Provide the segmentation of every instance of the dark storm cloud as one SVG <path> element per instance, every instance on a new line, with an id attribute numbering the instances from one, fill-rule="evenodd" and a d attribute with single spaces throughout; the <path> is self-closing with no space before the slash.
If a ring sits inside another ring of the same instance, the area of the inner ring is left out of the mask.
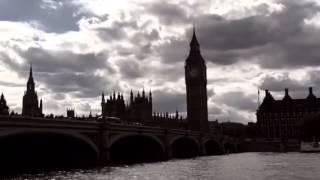
<path id="1" fill-rule="evenodd" d="M 240 62 L 246 62 L 257 63 L 263 68 L 291 68 L 320 65 L 320 50 L 320 41 L 319 34 L 320 28 L 305 23 L 305 20 L 313 17 L 320 11 L 320 7 L 315 3 L 308 1 L 279 1 L 284 7 L 281 11 L 276 11 L 265 14 L 259 14 L 238 19 L 228 19 L 212 14 L 201 15 L 196 18 L 196 28 L 197 36 L 200 42 L 203 54 L 206 60 L 223 65 L 228 65 Z M 164 44 L 160 52 L 166 62 L 172 62 L 180 60 L 183 56 L 183 50 L 179 48 L 183 44 L 187 44 L 188 40 L 183 39 L 181 40 L 173 40 L 168 44 Z M 186 32 L 186 37 L 191 37 L 192 28 Z"/>
<path id="2" fill-rule="evenodd" d="M 223 84 L 237 82 L 242 82 L 238 80 L 237 80 L 224 77 L 222 78 L 208 77 L 207 84 L 212 84 L 216 85 L 219 84 Z"/>
<path id="3" fill-rule="evenodd" d="M 162 90 L 157 90 L 152 92 L 153 94 L 153 110 L 156 112 L 167 112 L 172 113 L 176 111 L 177 110 L 180 112 L 186 112 L 186 106 L 185 97 L 186 97 L 185 93 L 177 92 L 178 91 L 173 91 L 169 89 L 160 89 Z"/>
<path id="4" fill-rule="evenodd" d="M 133 43 L 138 44 L 145 44 L 151 41 L 159 39 L 159 32 L 155 29 L 153 29 L 150 33 L 140 32 L 135 33 L 131 39 L 129 40 Z"/>
<path id="5" fill-rule="evenodd" d="M 267 89 L 271 91 L 284 91 L 285 88 L 288 88 L 292 90 L 305 90 L 308 83 L 305 82 L 307 81 L 301 82 L 300 81 L 290 78 L 287 73 L 286 73 L 281 76 L 277 77 L 269 76 L 264 77 L 261 82 L 259 86 L 259 88 L 263 90 Z"/>
<path id="6" fill-rule="evenodd" d="M 61 33 L 72 30 L 78 30 L 78 26 L 77 24 L 81 17 L 78 11 L 79 7 L 73 1 L 51 0 L 0 0 L 0 21 L 16 21 L 33 23 L 40 24 L 39 28 L 44 30 L 48 32 L 54 32 Z"/>
<path id="7" fill-rule="evenodd" d="M 81 74 L 77 73 L 67 73 L 35 73 L 35 80 L 45 84 L 47 88 L 49 88 L 52 92 L 59 93 L 71 93 L 73 96 L 82 98 L 95 97 L 99 96 L 103 90 L 109 90 L 118 89 L 117 83 L 106 77 L 99 76 L 92 73 L 85 73 Z"/>
<path id="8" fill-rule="evenodd" d="M 145 4 L 145 8 L 148 14 L 149 13 L 150 13 L 154 15 L 158 18 L 161 23 L 161 24 L 168 25 L 184 24 L 188 22 L 191 22 L 187 15 L 186 10 L 180 6 L 182 6 L 182 4 L 176 4 L 170 3 L 163 1 L 160 2 L 158 2 L 147 4 Z"/>
<path id="9" fill-rule="evenodd" d="M 61 93 L 57 93 L 53 95 L 53 99 L 58 100 L 64 100 L 66 96 L 65 94 Z"/>
<path id="10" fill-rule="evenodd" d="M 241 111 L 238 110 L 233 108 L 223 111 L 222 109 L 218 107 L 214 107 L 213 110 L 209 106 L 209 116 L 208 114 L 209 121 L 213 121 L 217 120 L 220 122 L 235 122 L 244 123 L 244 124 L 248 122 L 253 121 L 255 118 L 252 112 L 250 115 L 242 114 Z M 216 113 L 214 112 L 215 110 L 216 112 Z"/>
<path id="11" fill-rule="evenodd" d="M 311 70 L 307 72 L 307 76 L 302 80 L 298 80 L 293 78 L 290 78 L 288 73 L 285 73 L 280 76 L 270 76 L 270 75 L 263 78 L 259 85 L 258 85 L 260 89 L 267 89 L 271 91 L 272 91 L 272 93 L 277 99 L 281 99 L 284 95 L 284 89 L 289 87 L 289 91 L 292 98 L 306 98 L 308 95 L 308 87 L 313 87 L 313 91 L 315 95 L 319 96 L 320 90 L 320 81 L 319 74 L 320 72 L 316 70 Z M 264 97 L 265 93 L 261 92 L 262 97 Z"/>
<path id="12" fill-rule="evenodd" d="M 245 95 L 243 92 L 239 91 L 232 91 L 234 92 L 229 92 L 219 95 L 213 99 L 214 102 L 224 104 L 228 106 L 232 107 L 236 109 L 241 110 L 252 112 L 256 110 L 257 106 L 256 99 L 257 97 L 250 95 Z"/>
<path id="13" fill-rule="evenodd" d="M 92 109 L 90 104 L 88 103 L 81 103 L 79 107 L 81 111 L 86 111 L 87 112 L 92 110 L 90 109 Z"/>
<path id="14" fill-rule="evenodd" d="M 19 73 L 28 70 L 30 64 L 33 64 L 36 71 L 41 72 L 47 73 L 52 72 L 91 72 L 100 68 L 107 69 L 110 73 L 114 73 L 114 71 L 107 61 L 108 57 L 105 53 L 96 54 L 92 53 L 82 54 L 77 54 L 70 51 L 65 51 L 63 50 L 59 51 L 55 51 L 47 49 L 39 48 L 32 48 L 32 47 L 25 50 L 16 48 L 14 49 L 23 60 L 25 60 L 23 64 L 17 63 L 17 61 L 8 56 L 8 54 L 4 52 L 0 52 L 0 60 L 11 69 Z"/>
<path id="15" fill-rule="evenodd" d="M 30 48 L 25 51 L 21 50 L 17 50 L 20 56 L 26 60 L 26 64 L 28 67 L 30 63 L 34 64 L 37 71 L 42 72 L 90 72 L 94 71 L 98 69 L 106 69 L 113 74 L 114 71 L 108 63 L 107 61 L 108 57 L 105 53 L 93 54 L 95 53 L 79 54 L 70 51 L 66 51 L 62 50 L 58 51 L 40 48 Z M 22 68 L 27 69 L 26 66 Z"/>
<path id="16" fill-rule="evenodd" d="M 48 101 L 44 100 L 43 103 L 44 108 L 47 109 L 54 110 L 65 109 L 65 107 L 60 107 L 60 104 L 55 101 Z"/>
<path id="17" fill-rule="evenodd" d="M 25 85 L 26 84 L 21 84 L 12 82 L 8 82 L 0 81 L 0 85 L 2 86 L 11 87 L 24 87 Z"/>
<path id="18" fill-rule="evenodd" d="M 313 84 L 319 87 L 320 87 L 320 76 L 319 78 L 320 71 L 318 70 L 314 70 L 316 71 L 310 71 L 309 74 L 310 80 L 312 83 Z"/>
<path id="19" fill-rule="evenodd" d="M 26 63 L 20 64 L 3 52 L 0 55 L 0 60 L 11 69 L 16 72 L 22 77 L 28 78 L 29 63 L 32 63 L 34 72 L 35 79 L 38 84 L 43 84 L 53 92 L 56 93 L 63 93 L 72 92 L 72 95 L 79 97 L 96 97 L 104 90 L 119 89 L 117 82 L 114 78 L 115 72 L 107 60 L 108 57 L 104 53 L 96 54 L 92 53 L 84 54 L 78 54 L 68 51 L 54 51 L 37 48 L 29 48 L 27 51 L 17 50 L 18 54 L 25 60 Z M 102 70 L 108 75 L 105 77 L 95 74 L 95 70 Z"/>
<path id="20" fill-rule="evenodd" d="M 125 32 L 121 29 L 113 28 L 97 28 L 96 31 L 97 32 L 99 37 L 106 42 L 110 41 L 114 41 L 126 38 L 127 36 Z"/>
<path id="21" fill-rule="evenodd" d="M 146 32 L 138 32 L 133 35 L 130 39 L 130 41 L 131 43 L 136 45 L 136 46 L 133 53 L 137 59 L 142 60 L 155 55 L 153 53 L 154 51 L 152 43 L 153 42 L 159 39 L 159 33 L 157 30 L 153 29 L 150 33 Z"/>
<path id="22" fill-rule="evenodd" d="M 168 64 L 173 64 L 181 62 L 184 62 L 189 52 L 189 44 L 187 40 L 179 40 L 173 37 L 169 40 L 169 42 L 162 43 L 158 48 L 157 46 L 157 51 L 162 59 L 163 63 Z M 191 36 L 188 37 L 191 39 Z"/>
<path id="23" fill-rule="evenodd" d="M 207 90 L 207 97 L 210 98 L 216 95 L 216 94 L 213 88 L 210 89 L 209 87 Z"/>
<path id="24" fill-rule="evenodd" d="M 223 113 L 222 109 L 220 107 L 213 105 L 210 106 L 210 104 L 208 108 L 208 113 L 212 115 L 217 115 Z"/>
<path id="25" fill-rule="evenodd" d="M 177 82 L 179 79 L 184 78 L 184 64 L 182 63 L 178 64 L 169 64 L 161 65 L 157 67 L 152 67 L 153 70 L 149 72 L 155 74 L 156 74 L 158 78 L 164 81 L 163 83 L 168 82 Z"/>
<path id="26" fill-rule="evenodd" d="M 100 38 L 106 42 L 114 41 L 118 40 L 127 39 L 128 37 L 127 30 L 136 30 L 139 28 L 137 24 L 137 21 L 133 21 L 133 20 L 131 21 L 114 21 L 110 27 L 102 27 L 94 28 Z"/>
<path id="27" fill-rule="evenodd" d="M 309 87 L 313 87 L 314 91 L 316 92 L 318 97 L 320 97 L 320 76 L 319 78 L 320 71 L 318 70 L 312 70 L 308 72 L 309 76 L 309 80 L 308 80 L 304 82 L 305 86 L 305 90 L 309 85 Z"/>
<path id="28" fill-rule="evenodd" d="M 118 61 L 117 65 L 118 65 L 122 79 L 134 79 L 144 77 L 144 76 L 146 72 L 141 65 L 137 62 L 133 60 L 120 60 L 122 61 Z"/>
<path id="29" fill-rule="evenodd" d="M 134 55 L 137 60 L 143 60 L 149 57 L 153 56 L 153 49 L 152 42 L 153 42 L 159 39 L 159 34 L 158 30 L 154 29 L 150 32 L 140 31 L 144 28 L 138 26 L 136 21 L 126 21 L 122 22 L 116 21 L 112 23 L 111 27 L 103 27 L 95 28 L 94 31 L 96 31 L 98 36 L 104 41 L 108 43 L 117 43 L 121 40 L 126 40 L 135 46 L 129 48 L 127 47 L 123 47 L 120 43 L 115 50 L 119 56 L 125 56 Z"/>

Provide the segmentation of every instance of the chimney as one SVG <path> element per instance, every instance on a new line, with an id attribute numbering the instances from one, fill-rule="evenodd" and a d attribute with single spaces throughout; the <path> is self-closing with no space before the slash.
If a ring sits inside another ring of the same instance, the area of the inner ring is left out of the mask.
<path id="1" fill-rule="evenodd" d="M 314 99 L 317 97 L 313 94 L 313 90 L 312 87 L 309 87 L 309 93 L 307 98 L 310 99 Z"/>
<path id="2" fill-rule="evenodd" d="M 291 100 L 291 97 L 289 96 L 289 92 L 288 88 L 285 88 L 285 95 L 283 99 L 284 100 Z"/>
<path id="3" fill-rule="evenodd" d="M 289 95 L 289 91 L 288 88 L 285 88 L 285 96 L 288 96 Z"/>

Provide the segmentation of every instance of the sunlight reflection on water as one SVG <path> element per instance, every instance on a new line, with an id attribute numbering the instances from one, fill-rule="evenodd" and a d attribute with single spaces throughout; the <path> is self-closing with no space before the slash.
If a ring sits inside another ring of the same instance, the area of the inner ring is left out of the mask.
<path id="1" fill-rule="evenodd" d="M 182 160 L 172 160 L 165 162 L 138 164 L 130 166 L 112 167 L 107 167 L 88 170 L 61 171 L 29 176 L 26 175 L 22 177 L 28 179 L 63 179 L 70 180 L 72 179 L 85 180 L 168 180 L 200 179 L 203 180 L 209 179 L 228 180 L 267 180 L 278 179 L 276 180 L 312 179 L 316 180 L 320 179 L 320 154 L 283 153 L 242 153 L 240 154 L 234 154 L 218 156 L 201 157 L 192 159 Z"/>

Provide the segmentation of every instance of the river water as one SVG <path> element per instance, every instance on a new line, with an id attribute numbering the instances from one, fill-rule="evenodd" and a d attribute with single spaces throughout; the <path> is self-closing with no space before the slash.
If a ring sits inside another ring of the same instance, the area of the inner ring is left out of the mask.
<path id="1" fill-rule="evenodd" d="M 270 180 L 274 179 L 279 180 L 293 180 L 297 179 L 320 180 L 320 154 L 285 153 L 240 153 L 238 154 L 233 154 L 217 156 L 197 157 L 199 158 L 180 160 L 172 160 L 164 162 L 137 164 L 128 166 L 106 167 L 88 170 L 60 171 L 34 175 L 23 175 L 21 179 L 58 179 L 97 180 L 182 180 L 192 179 L 207 180 Z"/>

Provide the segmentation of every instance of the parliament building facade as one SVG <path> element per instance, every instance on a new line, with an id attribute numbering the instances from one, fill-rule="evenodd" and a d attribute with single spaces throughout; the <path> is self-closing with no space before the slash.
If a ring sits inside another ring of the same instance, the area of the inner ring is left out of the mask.
<path id="1" fill-rule="evenodd" d="M 129 102 L 125 102 L 123 94 L 113 92 L 109 97 L 105 97 L 104 93 L 102 93 L 101 104 L 101 116 L 104 118 L 118 120 L 125 123 L 141 124 L 160 127 L 175 128 L 182 128 L 197 131 L 207 132 L 209 129 L 208 118 L 207 95 L 207 81 L 206 64 L 200 52 L 200 46 L 195 33 L 195 29 L 193 29 L 193 35 L 190 44 L 189 54 L 185 62 L 185 76 L 186 90 L 187 112 L 187 119 L 182 118 L 177 111 L 174 113 L 157 113 L 153 111 L 152 92 L 146 93 L 143 89 L 142 93 L 138 92 L 135 96 L 131 90 L 130 94 L 130 98 Z M 43 111 L 42 100 L 38 100 L 38 95 L 35 89 L 32 66 L 31 65 L 25 93 L 24 94 L 22 104 L 22 116 L 35 117 L 44 117 Z M 3 95 L 1 95 L 0 104 L 0 115 L 9 115 L 9 108 Z M 67 118 L 75 118 L 75 114 L 73 109 L 67 109 Z M 90 113 L 89 119 L 94 119 Z M 49 117 L 53 118 L 53 115 Z"/>
<path id="2" fill-rule="evenodd" d="M 185 62 L 185 76 L 186 90 L 187 112 L 187 118 L 186 120 L 181 117 L 177 111 L 175 114 L 161 113 L 153 113 L 152 102 L 152 95 L 151 91 L 147 96 L 144 89 L 140 95 L 139 91 L 135 97 L 132 91 L 130 93 L 130 102 L 126 104 L 122 94 L 118 93 L 119 94 L 113 93 L 107 101 L 102 93 L 101 109 L 102 107 L 102 115 L 106 117 L 117 117 L 128 122 L 135 122 L 143 124 L 162 127 L 179 128 L 183 128 L 196 131 L 209 132 L 207 99 L 207 82 L 206 63 L 200 52 L 200 45 L 196 36 L 195 29 L 193 29 L 193 35 L 190 44 L 189 54 Z"/>
<path id="3" fill-rule="evenodd" d="M 265 89 L 265 97 L 262 103 L 257 111 L 257 123 L 263 137 L 270 139 L 278 139 L 282 140 L 291 139 L 300 139 L 301 131 L 301 125 L 306 117 L 320 112 L 320 99 L 315 96 L 311 87 L 309 89 L 309 93 L 306 98 L 302 99 L 294 99 L 289 95 L 289 91 L 286 87 L 284 97 L 280 100 L 275 100 L 269 91 Z"/>

